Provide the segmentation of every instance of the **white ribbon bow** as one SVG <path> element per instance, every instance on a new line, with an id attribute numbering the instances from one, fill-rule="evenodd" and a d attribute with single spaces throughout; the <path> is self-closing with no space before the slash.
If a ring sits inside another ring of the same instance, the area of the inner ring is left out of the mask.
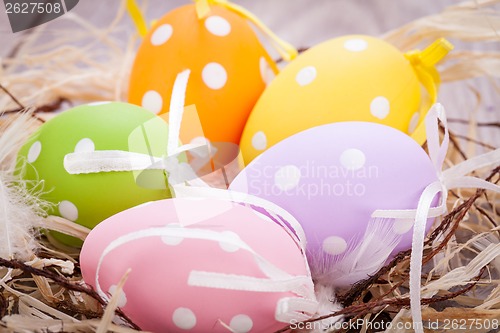
<path id="1" fill-rule="evenodd" d="M 423 333 L 421 305 L 421 275 L 426 222 L 428 218 L 440 216 L 447 211 L 446 204 L 449 190 L 456 188 L 473 188 L 490 190 L 496 192 L 500 192 L 500 186 L 476 177 L 466 176 L 470 172 L 491 165 L 500 164 L 500 149 L 469 159 L 443 171 L 442 170 L 449 143 L 449 132 L 444 107 L 437 102 L 429 111 L 425 119 L 425 123 L 427 134 L 427 144 L 430 158 L 436 169 L 439 180 L 428 185 L 422 193 L 416 210 L 377 210 L 372 214 L 373 218 L 415 219 L 412 240 L 412 249 L 410 261 L 410 306 L 416 333 Z M 444 130 L 444 138 L 440 145 L 438 119 L 442 123 Z M 441 194 L 441 199 L 438 207 L 431 207 L 433 201 L 437 194 Z"/>
<path id="2" fill-rule="evenodd" d="M 222 232 L 196 228 L 190 228 L 186 225 L 172 227 L 168 225 L 162 228 L 148 228 L 126 234 L 114 240 L 105 248 L 100 257 L 97 266 L 95 280 L 96 289 L 100 296 L 109 301 L 109 297 L 103 291 L 100 284 L 100 270 L 105 257 L 118 248 L 125 245 L 141 239 L 153 237 L 174 237 L 188 239 L 208 240 L 229 245 L 245 251 L 251 254 L 259 268 L 266 278 L 258 278 L 250 276 L 191 270 L 188 277 L 187 285 L 192 286 L 219 289 L 255 292 L 292 292 L 298 297 L 285 297 L 280 299 L 276 307 L 275 320 L 289 324 L 291 320 L 300 321 L 311 318 L 316 312 L 319 303 L 315 299 L 313 282 L 308 274 L 295 276 L 291 275 L 280 269 L 256 252 L 247 244 L 238 237 L 232 237 Z"/>
<path id="3" fill-rule="evenodd" d="M 167 147 L 165 157 L 157 157 L 146 154 L 116 150 L 109 150 L 86 152 L 75 152 L 66 155 L 64 159 L 64 167 L 69 174 L 82 174 L 108 172 L 135 171 L 154 170 L 166 170 L 169 184 L 175 190 L 176 185 L 183 186 L 186 182 L 193 185 L 202 186 L 209 186 L 196 175 L 191 166 L 184 162 L 179 162 L 179 158 L 183 153 L 190 152 L 199 159 L 203 159 L 204 161 L 199 160 L 194 163 L 202 165 L 209 160 L 211 156 L 209 144 L 185 144 L 181 146 L 179 141 L 180 129 L 183 117 L 184 109 L 185 96 L 190 70 L 186 70 L 178 74 L 173 87 L 169 112 L 169 127 Z"/>
<path id="4" fill-rule="evenodd" d="M 316 312 L 318 305 L 314 292 L 314 287 L 305 253 L 305 234 L 297 220 L 284 209 L 266 200 L 247 194 L 212 188 L 200 179 L 188 163 L 180 162 L 178 156 L 189 151 L 202 158 L 210 158 L 210 147 L 203 144 L 198 145 L 188 144 L 179 146 L 179 137 L 184 108 L 185 96 L 190 70 L 179 73 L 173 87 L 169 115 L 169 130 L 166 156 L 162 158 L 139 153 L 115 150 L 71 153 L 65 156 L 64 167 L 71 174 L 80 174 L 109 172 L 156 170 L 166 170 L 168 177 L 168 182 L 175 197 L 190 197 L 215 199 L 262 209 L 277 223 L 282 227 L 295 242 L 303 258 L 306 275 L 293 276 L 283 271 L 268 261 L 240 239 L 231 237 L 223 233 L 204 229 L 176 227 L 150 228 L 126 234 L 112 241 L 104 250 L 99 259 L 95 280 L 96 290 L 105 299 L 109 299 L 100 286 L 99 277 L 100 268 L 105 257 L 119 247 L 139 239 L 150 237 L 182 237 L 188 239 L 201 239 L 227 243 L 250 253 L 267 278 L 257 278 L 249 276 L 192 270 L 187 281 L 190 286 L 257 292 L 292 292 L 298 297 L 284 297 L 276 305 L 275 320 L 289 324 L 291 320 L 300 321 L 311 318 Z"/>

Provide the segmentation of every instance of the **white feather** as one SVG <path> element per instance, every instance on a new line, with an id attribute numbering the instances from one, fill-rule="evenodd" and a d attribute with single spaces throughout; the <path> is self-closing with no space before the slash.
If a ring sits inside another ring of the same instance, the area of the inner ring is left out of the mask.
<path id="1" fill-rule="evenodd" d="M 320 317 L 332 314 L 342 309 L 342 305 L 336 301 L 335 292 L 333 288 L 329 285 L 324 285 L 316 282 L 315 286 L 315 290 L 316 298 L 319 304 L 319 306 L 315 318 Z M 335 327 L 335 323 L 342 322 L 344 317 L 342 316 L 333 316 L 314 323 L 314 328 L 310 333 L 321 333 L 325 332 L 330 331 L 330 328 Z"/>
<path id="2" fill-rule="evenodd" d="M 33 254 L 37 245 L 35 234 L 43 216 L 47 204 L 37 198 L 37 194 L 29 190 L 27 184 L 15 176 L 16 158 L 18 151 L 26 140 L 34 126 L 34 120 L 29 114 L 25 113 L 9 121 L 0 128 L 0 257 L 8 259 L 14 259 L 28 260 Z"/>
<path id="3" fill-rule="evenodd" d="M 394 219 L 372 218 L 369 222 L 366 230 L 359 242 L 353 239 L 348 242 L 357 246 L 350 245 L 343 254 L 333 256 L 325 253 L 317 253 L 310 257 L 312 274 L 316 282 L 327 286 L 340 287 L 347 287 L 359 281 L 367 278 L 381 268 L 397 245 L 400 241 L 402 236 L 394 231 L 393 226 Z"/>

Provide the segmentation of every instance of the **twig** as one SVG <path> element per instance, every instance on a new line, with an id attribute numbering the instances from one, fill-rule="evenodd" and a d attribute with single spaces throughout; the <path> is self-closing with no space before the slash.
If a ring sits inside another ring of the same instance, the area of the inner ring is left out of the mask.
<path id="1" fill-rule="evenodd" d="M 500 127 L 500 122 L 480 122 L 476 124 L 476 125 L 480 127 Z M 453 123 L 470 124 L 470 121 L 464 119 L 448 118 L 447 121 Z"/>
<path id="2" fill-rule="evenodd" d="M 101 314 L 90 310 L 83 310 L 78 308 L 72 303 L 66 300 L 58 301 L 56 305 L 57 310 L 58 310 L 65 313 L 69 315 L 73 315 L 75 313 L 79 313 L 85 316 L 86 319 L 100 318 Z"/>
<path id="3" fill-rule="evenodd" d="M 24 110 L 25 108 L 25 107 L 10 91 L 5 87 L 1 84 L 0 85 L 0 89 L 4 91 L 19 107 L 20 109 Z"/>
<path id="4" fill-rule="evenodd" d="M 444 217 L 441 223 L 431 234 L 426 241 L 425 245 L 431 245 L 436 238 L 448 230 L 451 223 L 455 220 L 454 224 L 445 238 L 441 241 L 439 245 L 434 249 L 425 257 L 423 262 L 425 263 L 432 259 L 448 242 L 454 234 L 459 224 L 475 201 L 486 191 L 479 188 L 475 194 L 466 201 L 454 209 Z M 338 301 L 342 303 L 345 306 L 349 306 L 355 302 L 362 295 L 363 291 L 368 290 L 372 285 L 399 263 L 411 255 L 411 249 L 399 252 L 391 261 L 390 263 L 383 267 L 368 279 L 360 281 L 353 285 L 353 287 L 343 295 L 338 295 Z M 487 181 L 491 181 L 495 175 L 500 172 L 500 166 L 497 166 L 486 179 Z"/>
<path id="5" fill-rule="evenodd" d="M 0 294 L 0 318 L 2 318 L 6 315 L 7 311 L 7 302 L 5 298 L 1 292 Z"/>
<path id="6" fill-rule="evenodd" d="M 488 220 L 496 227 L 498 226 L 497 222 L 483 209 L 477 205 L 475 203 L 474 206 L 478 212 Z"/>
<path id="7" fill-rule="evenodd" d="M 390 306 L 406 307 L 410 305 L 410 299 L 406 297 L 404 298 L 394 298 L 372 301 L 366 303 L 350 306 L 336 312 L 316 318 L 303 321 L 304 324 L 318 321 L 342 315 L 347 316 L 359 316 L 380 311 L 383 307 Z M 441 296 L 436 296 L 429 298 L 421 298 L 421 305 L 427 305 L 452 299 L 469 291 L 477 284 L 484 272 L 486 267 L 483 267 L 475 278 L 465 287 L 457 291 L 448 293 L 448 294 Z M 291 330 L 291 325 L 288 326 L 273 333 L 283 333 Z"/>
<path id="8" fill-rule="evenodd" d="M 337 299 L 343 306 L 347 307 L 351 305 L 361 296 L 363 292 L 371 287 L 379 278 L 387 273 L 394 267 L 399 263 L 409 256 L 411 252 L 410 250 L 406 250 L 398 253 L 391 261 L 391 262 L 383 267 L 373 275 L 367 279 L 358 282 L 353 285 L 350 290 L 343 295 L 338 295 Z"/>
<path id="9" fill-rule="evenodd" d="M 478 189 L 475 194 L 466 201 L 457 207 L 449 214 L 445 217 L 439 227 L 431 234 L 426 242 L 426 245 L 430 245 L 440 234 L 447 230 L 449 225 L 454 222 L 451 228 L 448 233 L 436 248 L 432 250 L 433 255 L 426 257 L 423 262 L 424 264 L 427 262 L 444 247 L 454 234 L 460 223 L 467 213 L 468 211 L 478 198 L 487 191 L 483 189 Z M 486 179 L 486 181 L 491 181 L 496 174 L 500 173 L 500 166 L 497 166 Z M 453 220 L 456 215 L 456 220 L 454 221 Z"/>
<path id="10" fill-rule="evenodd" d="M 461 148 L 457 140 L 456 139 L 455 134 L 448 130 L 450 142 L 453 144 L 457 151 L 464 160 L 466 160 L 468 159 L 465 153 Z M 440 129 L 444 134 L 444 129 L 441 125 L 440 128 Z"/>
<path id="11" fill-rule="evenodd" d="M 59 109 L 63 103 L 67 102 L 70 103 L 69 99 L 64 98 L 60 97 L 58 99 L 50 103 L 42 105 L 34 109 L 33 113 L 45 113 L 52 112 Z M 13 109 L 5 111 L 4 114 L 15 113 L 25 110 L 22 108 L 15 108 L 17 109 Z"/>
<path id="12" fill-rule="evenodd" d="M 3 258 L 0 258 L 0 266 L 7 267 L 5 268 L 19 269 L 27 273 L 38 276 L 44 277 L 53 281 L 57 284 L 69 290 L 80 292 L 88 295 L 98 301 L 102 306 L 106 306 L 107 302 L 90 286 L 86 284 L 82 284 L 73 282 L 61 276 L 49 271 L 45 269 L 38 269 L 31 266 L 25 264 L 17 260 L 7 260 Z M 116 309 L 116 313 L 121 317 L 126 320 L 129 325 L 136 330 L 140 330 L 141 329 L 119 309 Z"/>
<path id="13" fill-rule="evenodd" d="M 464 140 L 472 142 L 476 144 L 492 150 L 493 150 L 497 149 L 493 146 L 475 139 L 473 139 L 463 135 L 455 134 L 454 136 L 457 138 L 464 139 Z"/>

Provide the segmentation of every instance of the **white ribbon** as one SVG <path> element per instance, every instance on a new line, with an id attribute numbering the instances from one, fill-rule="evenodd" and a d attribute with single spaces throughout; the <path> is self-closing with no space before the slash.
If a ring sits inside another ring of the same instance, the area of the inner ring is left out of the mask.
<path id="1" fill-rule="evenodd" d="M 251 253 L 261 271 L 268 277 L 263 279 L 247 276 L 194 270 L 190 272 L 187 283 L 192 286 L 258 292 L 292 292 L 298 297 L 284 297 L 277 303 L 275 317 L 277 321 L 288 323 L 292 320 L 302 321 L 309 318 L 316 312 L 318 305 L 314 292 L 314 287 L 305 253 L 306 244 L 304 231 L 296 219 L 284 209 L 266 200 L 247 194 L 212 188 L 199 178 L 188 163 L 179 162 L 178 156 L 188 151 L 199 157 L 210 158 L 210 148 L 202 144 L 198 145 L 186 144 L 179 147 L 179 137 L 184 108 L 185 95 L 190 71 L 186 70 L 178 75 L 174 84 L 169 112 L 169 129 L 166 155 L 162 158 L 139 153 L 115 150 L 71 153 L 65 156 L 64 167 L 71 174 L 152 170 L 165 170 L 168 175 L 168 182 L 175 197 L 182 198 L 207 198 L 227 201 L 265 210 L 272 220 L 282 227 L 296 244 L 303 257 L 306 276 L 293 276 L 279 269 L 257 253 L 239 238 L 233 238 L 215 231 L 191 228 L 151 228 L 130 233 L 113 240 L 102 253 L 98 263 L 95 281 L 97 291 L 104 299 L 108 299 L 99 284 L 99 272 L 104 258 L 111 252 L 119 247 L 139 239 L 162 236 L 202 239 L 230 244 Z"/>
<path id="2" fill-rule="evenodd" d="M 443 171 L 442 170 L 449 143 L 449 134 L 444 107 L 438 103 L 433 106 L 425 118 L 425 122 L 429 155 L 438 175 L 439 180 L 427 186 L 421 196 L 416 210 L 376 210 L 371 217 L 400 218 L 415 218 L 412 240 L 412 249 L 410 261 L 410 306 L 416 333 L 423 333 L 421 306 L 421 275 L 426 222 L 428 218 L 440 216 L 446 212 L 446 206 L 448 191 L 455 188 L 469 188 L 486 189 L 500 193 L 500 186 L 476 177 L 466 176 L 466 174 L 483 167 L 500 164 L 500 149 L 472 158 Z M 440 145 L 438 119 L 442 124 L 445 131 L 443 140 Z M 441 194 L 441 200 L 439 206 L 430 208 L 433 201 L 437 194 Z"/>
<path id="3" fill-rule="evenodd" d="M 183 185 L 187 182 L 191 182 L 199 186 L 209 186 L 201 180 L 187 163 L 179 163 L 179 156 L 184 153 L 189 152 L 195 155 L 198 159 L 205 158 L 207 162 L 210 157 L 210 149 L 207 144 L 185 144 L 180 147 L 179 137 L 184 109 L 185 94 L 190 73 L 190 70 L 186 70 L 178 74 L 174 83 L 169 112 L 169 129 L 166 153 L 164 157 L 157 157 L 146 154 L 126 151 L 114 150 L 107 150 L 87 152 L 74 152 L 66 155 L 64 159 L 64 166 L 67 172 L 71 174 L 83 174 L 107 172 L 139 171 L 148 170 L 165 170 L 167 173 L 168 181 L 174 192 L 176 187 Z M 196 162 L 200 165 L 200 160 Z"/>
<path id="4" fill-rule="evenodd" d="M 258 278 L 242 275 L 198 271 L 194 270 L 189 273 L 187 284 L 191 286 L 255 292 L 290 292 L 295 294 L 299 297 L 290 297 L 282 298 L 278 303 L 276 308 L 275 319 L 279 321 L 289 323 L 290 319 L 301 320 L 309 318 L 316 312 L 318 304 L 315 298 L 313 283 L 309 275 L 293 276 L 280 269 L 256 252 L 238 237 L 233 237 L 222 232 L 203 229 L 167 226 L 160 228 L 149 228 L 129 233 L 114 240 L 104 249 L 99 259 L 96 270 L 95 282 L 96 290 L 103 299 L 109 301 L 109 297 L 102 289 L 100 283 L 100 270 L 106 256 L 118 248 L 137 240 L 153 237 L 168 237 L 203 240 L 207 240 L 220 243 L 224 243 L 242 250 L 246 251 L 252 255 L 260 270 L 268 278 Z"/>

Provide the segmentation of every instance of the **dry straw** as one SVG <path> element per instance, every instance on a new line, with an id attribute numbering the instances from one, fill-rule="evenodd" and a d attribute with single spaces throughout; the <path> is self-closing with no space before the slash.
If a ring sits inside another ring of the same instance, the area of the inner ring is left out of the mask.
<path id="1" fill-rule="evenodd" d="M 73 104 L 103 100 L 125 100 L 127 80 L 137 42 L 136 37 L 130 37 L 124 49 L 117 38 L 125 13 L 123 4 L 112 23 L 105 29 L 98 28 L 71 12 L 61 18 L 70 21 L 74 28 L 60 33 L 54 40 L 39 43 L 47 24 L 22 37 L 10 55 L 0 60 L 0 82 L 6 93 L 0 93 L 0 109 L 6 113 L 0 119 L 0 138 L 15 143 L 8 151 L 0 149 L 0 181 L 11 188 L 14 184 L 12 152 L 40 122 L 28 120 L 29 116 L 42 117 L 46 113 Z M 58 247 L 44 236 L 37 236 L 34 227 L 52 229 L 83 239 L 90 230 L 59 217 L 50 216 L 40 217 L 39 207 L 45 203 L 34 204 L 37 193 L 24 193 L 29 200 L 16 200 L 15 207 L 22 208 L 28 221 L 21 236 L 25 247 L 0 261 L 0 332 L 131 332 L 138 328 L 116 307 L 117 300 L 112 298 L 109 305 L 93 290 L 82 282 L 77 260 L 78 250 Z M 448 204 L 450 213 L 435 222 L 434 232 L 427 238 L 424 256 L 424 271 L 422 276 L 423 318 L 431 323 L 440 323 L 442 329 L 448 324 L 449 332 L 458 332 L 451 323 L 476 324 L 472 332 L 489 332 L 500 318 L 500 249 L 499 202 L 493 194 L 478 190 L 458 190 L 450 193 Z M 388 332 L 412 332 L 403 325 L 411 322 L 408 307 L 409 251 L 402 253 L 372 277 L 346 290 L 337 290 L 337 296 L 345 308 L 331 315 L 342 315 L 347 320 L 365 320 L 363 332 L 369 332 L 370 323 L 393 323 Z M 384 38 L 405 51 L 441 37 L 465 42 L 488 43 L 500 41 L 500 13 L 496 8 L 500 0 L 465 2 L 449 8 L 441 13 L 419 19 L 386 34 Z M 500 52 L 455 51 L 440 68 L 443 82 L 462 81 L 470 78 L 487 77 L 495 90 L 495 80 L 500 77 Z M 493 149 L 492 145 L 478 141 L 475 134 L 479 125 L 471 121 L 470 136 L 452 135 L 452 143 L 446 164 L 453 165 L 469 157 L 459 143 L 461 138 L 485 150 Z M 500 171 L 498 166 L 495 170 L 484 170 L 476 175 L 498 183 Z M 33 108 L 28 116 L 19 112 L 25 105 Z M 127 273 L 119 284 L 120 289 L 126 281 Z M 479 104 L 482 97 L 476 92 Z M 481 124 L 495 127 L 499 124 Z"/>

